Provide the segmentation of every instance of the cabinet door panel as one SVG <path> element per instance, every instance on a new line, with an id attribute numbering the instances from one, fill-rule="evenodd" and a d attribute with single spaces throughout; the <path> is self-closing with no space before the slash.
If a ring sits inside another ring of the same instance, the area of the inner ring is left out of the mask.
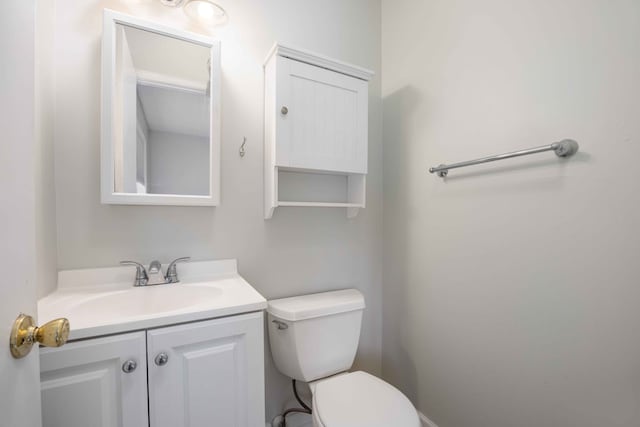
<path id="1" fill-rule="evenodd" d="M 367 173 L 368 108 L 368 83 L 362 80 L 286 58 L 279 57 L 277 71 L 277 150 L 276 166 L 295 168 L 358 173 Z M 282 106 L 287 108 L 286 115 L 281 112 Z"/>
<path id="2" fill-rule="evenodd" d="M 263 329 L 262 312 L 171 327 L 148 331 L 149 401 L 152 427 L 252 427 L 264 424 L 264 402 Z M 164 352 L 168 357 L 167 363 L 161 366 L 155 363 L 156 356 Z"/>
<path id="3" fill-rule="evenodd" d="M 140 427 L 148 425 L 146 373 L 146 345 L 144 332 L 70 343 L 58 349 L 43 348 L 40 353 L 41 365 L 41 386 L 43 427 Z M 123 373 L 122 364 L 129 359 L 135 360 L 138 366 L 133 372 Z"/>

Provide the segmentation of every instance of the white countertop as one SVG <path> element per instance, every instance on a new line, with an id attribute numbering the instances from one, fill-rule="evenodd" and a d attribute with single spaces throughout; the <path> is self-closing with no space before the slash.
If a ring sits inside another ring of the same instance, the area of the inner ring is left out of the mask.
<path id="1" fill-rule="evenodd" d="M 71 328 L 69 340 L 73 340 L 138 330 L 263 310 L 267 307 L 267 302 L 257 291 L 238 274 L 236 260 L 223 260 L 185 263 L 178 266 L 180 283 L 140 287 L 132 287 L 136 267 L 122 267 L 60 271 L 58 277 L 58 290 L 38 301 L 38 321 L 41 325 L 55 318 L 64 317 L 69 320 Z"/>

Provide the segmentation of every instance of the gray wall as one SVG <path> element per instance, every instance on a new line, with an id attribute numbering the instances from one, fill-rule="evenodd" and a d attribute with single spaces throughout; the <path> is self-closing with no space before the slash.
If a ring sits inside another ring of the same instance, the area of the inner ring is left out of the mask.
<path id="1" fill-rule="evenodd" d="M 380 71 L 380 3 L 367 0 L 329 0 L 321 2 L 303 0 L 235 0 L 222 2 L 230 17 L 229 24 L 214 34 L 222 43 L 222 205 L 216 208 L 101 206 L 99 199 L 100 53 L 102 7 L 108 7 L 188 28 L 183 12 L 162 7 L 158 2 L 127 2 L 90 0 L 81 2 L 58 0 L 56 4 L 55 35 L 55 158 L 58 246 L 58 268 L 64 269 L 115 265 L 121 259 L 132 259 L 148 262 L 156 258 L 164 261 L 190 254 L 195 260 L 237 258 L 241 274 L 268 299 L 353 286 L 363 290 L 368 303 L 358 357 L 358 367 L 377 373 L 380 369 L 381 340 L 382 218 L 382 123 L 379 73 L 370 85 L 369 174 L 367 181 L 367 207 L 355 220 L 347 220 L 345 209 L 281 208 L 270 221 L 263 220 L 263 79 L 262 62 L 273 43 L 278 40 Z M 288 380 L 276 373 L 268 361 L 267 378 L 267 413 L 269 418 L 282 409 L 282 402 L 290 393 Z M 243 136 L 247 137 L 246 156 L 240 159 L 238 152 Z"/>
<path id="2" fill-rule="evenodd" d="M 431 0 L 425 1 L 383 0 L 384 212 L 383 375 L 407 393 L 419 408 L 441 427 L 591 427 L 628 427 L 640 425 L 640 285 L 640 230 L 640 167 L 640 2 L 629 0 L 569 0 L 552 2 L 531 0 Z M 451 172 L 447 182 L 427 173 L 429 166 L 549 143 L 568 136 L 581 143 L 581 153 L 565 163 L 550 153 Z"/>
<path id="3" fill-rule="evenodd" d="M 210 165 L 209 138 L 157 131 L 151 130 L 147 142 L 147 170 L 148 176 L 147 193 L 163 194 L 209 195 L 210 191 Z"/>

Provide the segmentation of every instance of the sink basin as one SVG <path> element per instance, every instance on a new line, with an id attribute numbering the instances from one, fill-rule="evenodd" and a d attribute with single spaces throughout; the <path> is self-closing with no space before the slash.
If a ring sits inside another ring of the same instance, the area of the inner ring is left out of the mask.
<path id="1" fill-rule="evenodd" d="M 81 316 L 88 315 L 97 316 L 112 315 L 130 317 L 146 316 L 177 311 L 200 305 L 222 295 L 221 289 L 211 286 L 203 287 L 175 284 L 134 288 L 129 290 L 118 291 L 99 295 L 77 303 L 71 308 L 74 313 Z"/>
<path id="2" fill-rule="evenodd" d="M 266 309 L 266 300 L 238 274 L 236 260 L 220 260 L 216 261 L 199 261 L 181 265 L 180 283 L 140 287 L 132 287 L 132 268 L 123 266 L 91 269 L 59 271 L 58 289 L 38 301 L 38 319 L 41 323 L 61 317 L 67 318 L 71 324 L 70 341 L 121 333 L 258 311 Z"/>

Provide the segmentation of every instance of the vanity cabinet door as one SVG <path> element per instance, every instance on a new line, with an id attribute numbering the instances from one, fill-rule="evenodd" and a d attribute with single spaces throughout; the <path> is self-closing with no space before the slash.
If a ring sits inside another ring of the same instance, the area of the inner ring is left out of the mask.
<path id="1" fill-rule="evenodd" d="M 42 348 L 40 352 L 42 411 L 43 427 L 140 427 L 148 425 L 147 399 L 146 344 L 144 332 L 139 332 L 111 337 L 92 339 L 69 343 L 60 348 Z"/>
<path id="2" fill-rule="evenodd" d="M 368 121 L 368 83 L 360 79 L 284 57 L 277 57 L 276 106 L 276 166 L 292 168 L 363 174 L 367 173 Z"/>
<path id="3" fill-rule="evenodd" d="M 151 330 L 147 332 L 149 377 L 149 408 L 152 427 L 252 427 L 263 425 L 265 421 L 264 402 L 264 375 L 263 316 L 261 312 Z"/>

